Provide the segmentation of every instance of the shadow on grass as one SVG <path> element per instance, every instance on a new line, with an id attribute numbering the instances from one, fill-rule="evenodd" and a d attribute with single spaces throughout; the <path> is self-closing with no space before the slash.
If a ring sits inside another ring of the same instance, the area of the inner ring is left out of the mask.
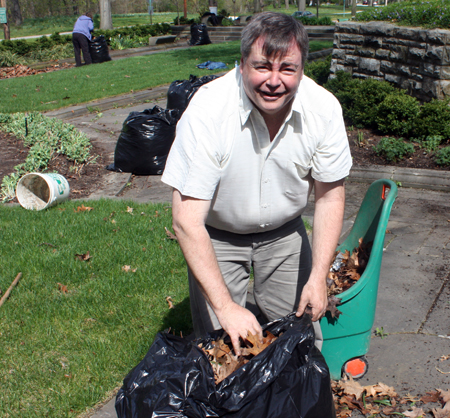
<path id="1" fill-rule="evenodd" d="M 166 316 L 164 317 L 162 327 L 158 332 L 168 332 L 172 333 L 176 335 L 180 335 L 180 331 L 183 336 L 187 336 L 193 333 L 192 319 L 191 315 L 190 306 L 190 300 L 188 296 L 184 300 L 179 303 L 175 304 L 173 308 L 168 310 Z"/>

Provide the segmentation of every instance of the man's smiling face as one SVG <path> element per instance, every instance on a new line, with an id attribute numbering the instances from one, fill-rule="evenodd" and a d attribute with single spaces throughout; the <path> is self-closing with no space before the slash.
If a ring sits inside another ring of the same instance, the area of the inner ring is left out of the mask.
<path id="1" fill-rule="evenodd" d="M 294 40 L 284 56 L 274 57 L 265 56 L 263 51 L 264 39 L 259 37 L 252 47 L 250 55 L 245 61 L 241 60 L 240 70 L 243 78 L 244 89 L 248 97 L 259 110 L 264 117 L 284 117 L 287 112 L 291 101 L 297 91 L 298 87 L 303 75 L 301 52 Z"/>

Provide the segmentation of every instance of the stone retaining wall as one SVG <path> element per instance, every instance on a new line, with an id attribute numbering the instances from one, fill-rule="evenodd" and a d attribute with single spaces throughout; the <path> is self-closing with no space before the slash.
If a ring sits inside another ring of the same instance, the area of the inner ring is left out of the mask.
<path id="1" fill-rule="evenodd" d="M 375 79 L 388 81 L 396 87 L 403 88 L 411 95 L 423 101 L 428 101 L 434 98 L 443 99 L 450 96 L 450 31 L 439 29 L 427 30 L 422 28 L 402 27 L 384 22 L 343 22 L 336 24 L 331 66 L 331 78 L 336 71 L 343 70 L 351 73 L 353 77 L 364 78 L 371 77 Z"/>

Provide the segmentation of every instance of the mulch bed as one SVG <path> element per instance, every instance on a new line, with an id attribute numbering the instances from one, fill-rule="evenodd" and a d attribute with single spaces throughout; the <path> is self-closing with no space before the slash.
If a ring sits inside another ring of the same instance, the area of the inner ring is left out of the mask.
<path id="1" fill-rule="evenodd" d="M 43 73 L 45 73 L 71 68 L 75 66 L 75 64 L 63 63 L 51 65 L 43 69 L 34 69 L 29 67 L 25 65 L 18 65 L 11 67 L 0 67 L 0 79 L 6 79 L 10 78 L 21 77 Z"/>

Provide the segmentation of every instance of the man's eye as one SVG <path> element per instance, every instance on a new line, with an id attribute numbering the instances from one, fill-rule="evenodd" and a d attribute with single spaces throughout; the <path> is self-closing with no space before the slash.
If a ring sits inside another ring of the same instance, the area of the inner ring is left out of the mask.
<path id="1" fill-rule="evenodd" d="M 282 73 L 287 74 L 293 74 L 297 71 L 294 68 L 290 67 L 286 67 L 281 70 Z"/>

